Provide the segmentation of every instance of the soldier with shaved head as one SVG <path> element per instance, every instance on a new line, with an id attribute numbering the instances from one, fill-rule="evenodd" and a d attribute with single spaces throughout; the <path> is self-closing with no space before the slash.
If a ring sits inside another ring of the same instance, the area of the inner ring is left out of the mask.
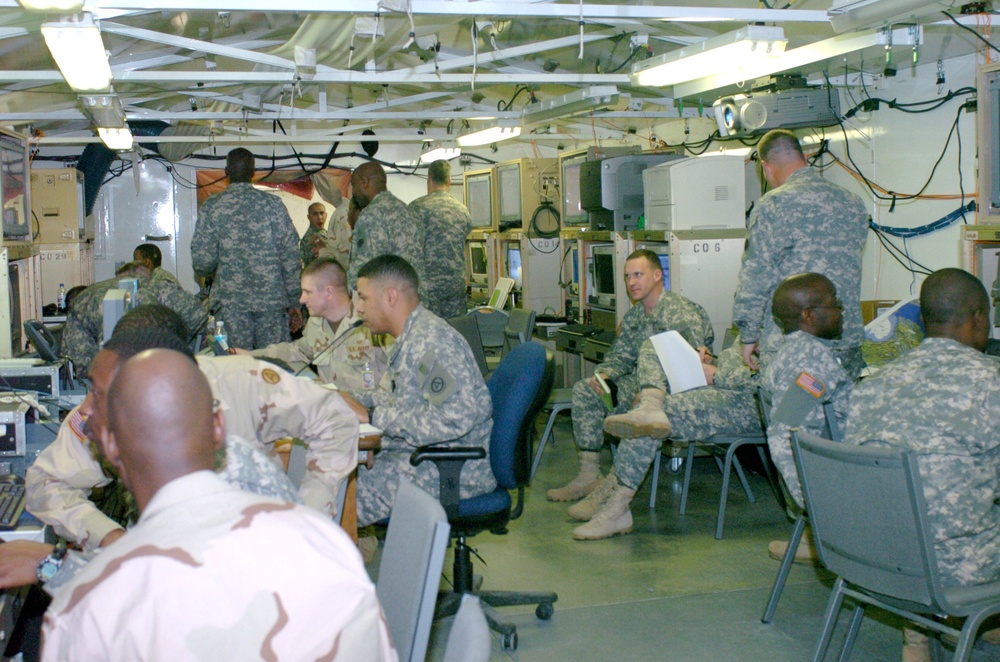
<path id="1" fill-rule="evenodd" d="M 133 494 L 141 514 L 138 523 L 56 592 L 45 618 L 43 660 L 249 659 L 396 660 L 372 584 L 351 541 L 341 529 L 311 509 L 241 491 L 224 483 L 213 471 L 215 453 L 225 439 L 225 418 L 213 408 L 211 388 L 195 363 L 181 353 L 161 349 L 144 352 L 128 360 L 116 375 L 108 394 L 108 424 L 100 436 L 101 449 Z M 323 627 L 316 627 L 316 615 L 322 614 Z"/>

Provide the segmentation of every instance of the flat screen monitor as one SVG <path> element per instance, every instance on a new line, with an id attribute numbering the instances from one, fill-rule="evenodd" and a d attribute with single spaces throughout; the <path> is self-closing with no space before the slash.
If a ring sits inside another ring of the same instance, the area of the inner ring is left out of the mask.
<path id="1" fill-rule="evenodd" d="M 522 287 L 522 270 L 521 251 L 519 245 L 509 244 L 507 250 L 508 276 L 515 281 L 514 289 L 520 291 Z"/>
<path id="2" fill-rule="evenodd" d="M 613 246 L 598 246 L 593 249 L 593 259 L 594 293 L 598 295 L 608 295 L 613 296 L 615 291 L 615 279 L 614 250 Z"/>
<path id="3" fill-rule="evenodd" d="M 585 160 L 585 155 L 580 155 L 579 157 L 569 158 L 563 161 L 562 168 L 562 187 L 563 209 L 562 226 L 573 225 L 586 226 L 589 222 L 588 214 L 581 204 L 581 165 Z"/>
<path id="4" fill-rule="evenodd" d="M 571 255 L 573 274 L 573 284 L 579 286 L 579 260 L 578 262 L 579 253 L 578 249 L 574 248 Z"/>
<path id="5" fill-rule="evenodd" d="M 488 279 L 487 261 L 485 244 L 481 242 L 470 242 L 468 245 L 468 258 L 470 277 L 470 282 L 477 283 L 486 283 Z"/>
<path id="6" fill-rule="evenodd" d="M 491 228 L 493 223 L 493 216 L 491 191 L 492 177 L 490 173 L 470 176 L 466 179 L 465 184 L 466 205 L 469 210 L 473 228 Z"/>
<path id="7" fill-rule="evenodd" d="M 663 280 L 663 286 L 664 290 L 670 290 L 670 259 L 668 254 L 658 254 L 662 272 Z"/>
<path id="8" fill-rule="evenodd" d="M 497 167 L 499 214 L 498 218 L 501 231 L 512 226 L 520 226 L 522 222 L 521 193 L 521 171 L 519 162 Z"/>

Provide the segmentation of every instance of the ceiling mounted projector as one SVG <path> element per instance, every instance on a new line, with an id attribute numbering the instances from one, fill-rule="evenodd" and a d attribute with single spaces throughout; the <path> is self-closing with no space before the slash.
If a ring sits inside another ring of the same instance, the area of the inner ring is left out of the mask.
<path id="1" fill-rule="evenodd" d="M 770 92 L 766 91 L 723 97 L 714 102 L 713 108 L 720 135 L 747 136 L 779 128 L 825 127 L 837 124 L 840 116 L 839 96 L 823 88 L 804 88 Z"/>

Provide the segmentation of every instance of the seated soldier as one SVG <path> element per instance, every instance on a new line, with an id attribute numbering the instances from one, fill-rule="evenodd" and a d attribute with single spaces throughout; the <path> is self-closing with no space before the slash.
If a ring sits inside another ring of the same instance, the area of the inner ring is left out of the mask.
<path id="1" fill-rule="evenodd" d="M 162 254 L 160 250 L 156 245 L 147 243 L 137 246 L 133 253 L 133 261 L 140 263 L 150 271 L 150 280 L 154 281 L 159 280 L 164 280 L 179 285 L 177 278 L 171 273 L 162 268 Z"/>
<path id="2" fill-rule="evenodd" d="M 334 384 L 343 389 L 375 389 L 386 368 L 385 336 L 373 336 L 371 330 L 361 325 L 347 287 L 346 274 L 342 265 L 332 258 L 320 257 L 307 265 L 302 272 L 300 301 L 307 306 L 310 315 L 301 338 L 292 342 L 274 344 L 249 352 L 240 348 L 233 351 L 260 357 L 272 357 L 287 362 L 305 362 L 316 365 L 321 382 Z"/>

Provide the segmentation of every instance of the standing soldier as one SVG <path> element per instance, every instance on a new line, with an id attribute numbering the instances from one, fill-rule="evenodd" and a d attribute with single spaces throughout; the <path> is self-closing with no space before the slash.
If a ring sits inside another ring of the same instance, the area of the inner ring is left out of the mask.
<path id="1" fill-rule="evenodd" d="M 298 248 L 298 236 L 287 210 L 279 197 L 255 189 L 251 183 L 254 171 L 254 155 L 244 148 L 236 148 L 227 155 L 226 174 L 230 181 L 227 189 L 211 197 L 202 205 L 191 243 L 192 263 L 196 275 L 204 277 L 214 276 L 209 306 L 216 312 L 216 319 L 226 322 L 230 346 L 252 349 L 290 340 L 290 333 L 302 327 L 301 313 L 298 307 L 301 260 Z"/>
<path id="2" fill-rule="evenodd" d="M 409 208 L 424 226 L 426 263 L 424 277 L 427 308 L 442 318 L 458 317 L 467 313 L 464 252 L 466 239 L 472 228 L 471 218 L 468 209 L 448 193 L 451 182 L 451 167 L 447 160 L 436 160 L 428 168 L 427 190 L 428 194 L 410 203 Z"/>
<path id="3" fill-rule="evenodd" d="M 330 238 L 325 228 L 327 213 L 324 205 L 320 201 L 309 205 L 307 217 L 310 224 L 299 243 L 302 265 L 306 266 L 320 256 L 320 252 L 327 247 Z"/>

